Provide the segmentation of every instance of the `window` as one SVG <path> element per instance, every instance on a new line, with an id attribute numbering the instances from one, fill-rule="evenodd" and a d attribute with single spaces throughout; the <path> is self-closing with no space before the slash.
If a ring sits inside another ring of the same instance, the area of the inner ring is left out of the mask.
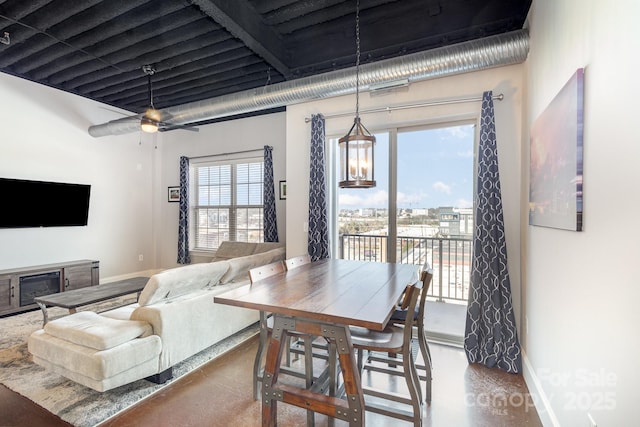
<path id="1" fill-rule="evenodd" d="M 217 249 L 222 241 L 263 242 L 263 171 L 264 167 L 262 158 L 245 159 L 236 161 L 231 160 L 203 163 L 194 165 L 195 204 L 192 204 L 195 219 L 194 224 L 195 244 L 195 250 L 208 250 Z"/>

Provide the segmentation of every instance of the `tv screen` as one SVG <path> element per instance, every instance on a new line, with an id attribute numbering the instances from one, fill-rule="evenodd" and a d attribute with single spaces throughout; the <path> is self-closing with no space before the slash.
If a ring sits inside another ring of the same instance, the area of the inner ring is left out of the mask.
<path id="1" fill-rule="evenodd" d="M 3 196 L 5 201 L 0 209 L 0 228 L 49 227 L 78 226 L 86 226 L 88 221 L 90 190 L 90 185 L 13 179 L 0 178 L 0 192 Z"/>

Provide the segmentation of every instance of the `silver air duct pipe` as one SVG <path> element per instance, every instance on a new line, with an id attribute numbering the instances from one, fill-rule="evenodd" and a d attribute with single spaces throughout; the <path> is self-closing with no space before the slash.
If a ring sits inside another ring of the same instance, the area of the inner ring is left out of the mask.
<path id="1" fill-rule="evenodd" d="M 385 60 L 360 66 L 360 91 L 367 90 L 369 86 L 401 80 L 413 82 L 476 71 L 524 62 L 528 53 L 529 43 L 528 33 L 525 29 L 512 32 Z M 163 109 L 161 113 L 168 115 L 173 125 L 184 125 L 229 116 L 285 106 L 318 99 L 354 93 L 356 89 L 356 74 L 354 67 L 231 94 Z M 124 118 L 89 127 L 88 132 L 95 137 L 132 133 L 140 130 L 139 122 Z"/>

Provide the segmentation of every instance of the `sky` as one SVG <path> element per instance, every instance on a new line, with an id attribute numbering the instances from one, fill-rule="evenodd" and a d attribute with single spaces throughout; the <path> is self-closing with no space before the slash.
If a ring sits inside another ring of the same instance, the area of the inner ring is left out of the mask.
<path id="1" fill-rule="evenodd" d="M 442 206 L 450 206 L 462 208 L 473 207 L 473 165 L 474 125 L 459 126 L 398 133 L 398 208 L 436 208 Z M 376 187 L 369 189 L 339 189 L 339 209 L 376 208 L 388 208 L 388 185 L 389 139 L 387 133 L 376 134 L 375 159 L 375 173 Z"/>

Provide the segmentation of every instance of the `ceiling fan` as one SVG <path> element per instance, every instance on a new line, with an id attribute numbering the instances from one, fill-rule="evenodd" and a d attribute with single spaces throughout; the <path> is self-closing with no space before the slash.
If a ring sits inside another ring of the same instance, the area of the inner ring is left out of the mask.
<path id="1" fill-rule="evenodd" d="M 182 129 L 197 132 L 200 130 L 192 125 L 184 125 L 174 124 L 162 120 L 169 118 L 166 113 L 162 113 L 154 107 L 153 100 L 152 77 L 156 72 L 155 68 L 151 65 L 144 65 L 142 68 L 143 72 L 148 76 L 148 83 L 149 106 L 140 118 L 140 126 L 142 131 L 149 133 L 162 132 L 177 129 Z"/>

